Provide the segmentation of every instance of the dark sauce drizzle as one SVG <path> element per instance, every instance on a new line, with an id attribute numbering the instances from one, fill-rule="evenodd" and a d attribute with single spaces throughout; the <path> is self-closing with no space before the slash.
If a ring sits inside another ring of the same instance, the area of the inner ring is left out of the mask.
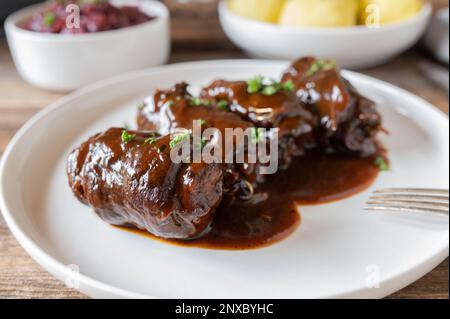
<path id="1" fill-rule="evenodd" d="M 253 202 L 224 205 L 217 210 L 214 223 L 209 233 L 202 237 L 194 240 L 186 241 L 160 239 L 146 232 L 127 228 L 129 231 L 166 242 L 182 246 L 207 248 L 211 249 L 234 250 L 255 249 L 269 246 L 286 238 L 294 232 L 300 224 L 300 214 L 297 207 L 304 205 L 318 205 L 348 198 L 365 190 L 372 185 L 379 173 L 379 169 L 374 163 L 375 157 L 360 158 L 343 154 L 326 154 L 318 152 L 313 152 L 300 158 L 287 170 L 270 177 L 269 182 L 261 186 Z"/>

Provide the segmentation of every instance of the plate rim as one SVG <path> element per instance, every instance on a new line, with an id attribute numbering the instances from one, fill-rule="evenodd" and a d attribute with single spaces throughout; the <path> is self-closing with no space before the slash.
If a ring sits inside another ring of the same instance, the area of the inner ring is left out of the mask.
<path id="1" fill-rule="evenodd" d="M 58 99 L 32 116 L 17 132 L 7 146 L 0 162 L 0 185 L 4 185 L 5 168 L 9 158 L 24 134 L 30 130 L 36 124 L 44 118 L 62 108 L 74 100 L 102 88 L 132 79 L 159 73 L 172 69 L 178 70 L 182 69 L 203 68 L 223 66 L 231 64 L 251 66 L 271 67 L 282 67 L 288 65 L 289 61 L 275 60 L 233 59 L 222 59 L 220 60 L 211 60 L 176 63 L 127 73 L 97 82 L 75 91 Z M 6 223 L 14 236 L 25 251 L 41 266 L 59 280 L 62 281 L 60 275 L 65 274 L 67 279 L 73 275 L 68 271 L 68 267 L 48 253 L 32 239 L 27 234 L 18 224 L 14 217 L 14 213 L 8 207 L 3 188 L 0 188 L 0 209 Z M 402 289 L 417 280 L 440 264 L 448 255 L 449 245 L 448 241 L 438 252 L 427 260 L 397 275 L 384 279 L 383 283 L 390 288 L 381 292 L 371 294 L 371 298 L 382 298 Z M 418 96 L 404 89 L 382 80 L 356 72 L 343 70 L 343 74 L 371 84 L 387 92 L 391 95 L 400 95 L 404 98 L 412 101 L 422 109 L 448 122 L 449 116 L 429 102 Z M 91 297 L 89 292 L 94 290 L 108 295 L 123 298 L 150 299 L 159 298 L 110 285 L 79 272 L 75 277 L 80 283 L 80 288 L 75 289 Z M 365 289 L 361 288 L 335 295 L 325 296 L 321 298 L 355 298 L 359 294 L 364 295 Z"/>

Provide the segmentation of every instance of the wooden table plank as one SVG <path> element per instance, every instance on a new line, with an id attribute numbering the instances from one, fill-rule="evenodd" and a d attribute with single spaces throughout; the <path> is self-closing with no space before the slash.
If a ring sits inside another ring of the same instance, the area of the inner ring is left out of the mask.
<path id="1" fill-rule="evenodd" d="M 0 298 L 86 298 L 81 294 L 66 287 L 51 276 L 31 259 L 19 245 L 11 234 L 0 214 Z M 41 109 L 61 96 L 60 94 L 46 92 L 33 87 L 21 80 L 13 65 L 4 41 L 0 39 L 0 156 L 14 134 L 27 120 Z M 429 101 L 448 114 L 448 94 L 443 90 L 432 83 L 421 73 L 418 67 L 419 56 L 420 52 L 415 51 L 407 53 L 389 64 L 361 72 L 387 81 L 413 92 Z M 449 276 L 448 271 L 450 262 L 446 261 L 429 274 L 409 287 L 395 294 L 390 298 L 449 298 L 448 281 Z M 218 59 L 239 58 L 245 57 L 240 51 L 230 46 L 226 50 L 218 51 L 208 51 L 194 52 L 190 50 L 184 50 L 184 45 L 176 48 L 172 58 L 172 62 Z"/>

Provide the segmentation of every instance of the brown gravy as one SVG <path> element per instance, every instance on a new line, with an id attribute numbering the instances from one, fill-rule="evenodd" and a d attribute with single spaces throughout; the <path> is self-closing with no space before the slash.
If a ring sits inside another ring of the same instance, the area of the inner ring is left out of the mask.
<path id="1" fill-rule="evenodd" d="M 358 158 L 340 154 L 332 154 L 312 153 L 297 160 L 289 169 L 271 177 L 270 181 L 259 188 L 260 195 L 266 199 L 257 203 L 244 203 L 225 205 L 216 212 L 215 221 L 210 232 L 206 236 L 190 241 L 168 240 L 157 238 L 146 232 L 133 229 L 126 229 L 132 232 L 173 244 L 191 247 L 197 247 L 213 249 L 234 250 L 255 249 L 271 245 L 286 238 L 295 231 L 300 224 L 300 215 L 296 205 L 316 205 L 339 200 L 352 196 L 368 188 L 375 180 L 379 172 L 378 167 L 374 165 L 374 158 Z"/>

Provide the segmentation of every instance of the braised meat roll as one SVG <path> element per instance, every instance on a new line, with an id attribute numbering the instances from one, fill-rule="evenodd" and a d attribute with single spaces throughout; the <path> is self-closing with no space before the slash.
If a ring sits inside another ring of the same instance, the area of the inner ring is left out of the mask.
<path id="1" fill-rule="evenodd" d="M 92 207 L 99 217 L 112 225 L 137 227 L 160 237 L 178 239 L 191 239 L 199 236 L 208 231 L 216 209 L 222 200 L 223 172 L 216 164 L 175 164 L 170 159 L 170 136 L 161 136 L 157 133 L 147 132 L 128 131 L 118 128 L 112 128 L 91 138 L 70 154 L 67 169 L 70 187 L 77 198 L 83 203 Z"/>
<path id="2" fill-rule="evenodd" d="M 164 91 L 157 91 L 153 97 L 147 100 L 145 107 L 140 110 L 137 119 L 139 129 L 151 129 L 166 134 L 179 127 L 191 129 L 194 120 L 203 119 L 205 128 L 212 127 L 219 129 L 223 136 L 226 128 L 279 128 L 278 158 L 280 170 L 289 167 L 293 157 L 304 154 L 304 149 L 314 144 L 312 132 L 317 125 L 318 118 L 305 108 L 292 92 L 279 92 L 271 96 L 264 95 L 260 93 L 251 94 L 247 93 L 247 82 L 240 82 L 215 81 L 210 87 L 203 89 L 199 99 L 188 93 L 188 85 L 184 83 L 177 84 L 174 88 Z M 265 177 L 254 172 L 257 170 L 258 165 L 236 165 L 227 172 L 244 174 L 245 184 L 249 183 L 253 185 L 264 182 Z M 235 177 L 234 181 L 240 179 Z"/>
<path id="3" fill-rule="evenodd" d="M 252 123 L 242 120 L 240 117 L 221 108 L 216 104 L 200 98 L 196 98 L 188 92 L 188 83 L 181 82 L 168 90 L 159 90 L 148 100 L 144 107 L 139 110 L 137 121 L 139 130 L 153 130 L 163 134 L 171 134 L 176 128 L 192 129 L 194 120 L 201 120 L 203 128 L 211 127 L 216 128 L 224 135 L 226 128 L 240 128 L 245 129 L 253 127 Z"/>
<path id="4" fill-rule="evenodd" d="M 233 140 L 225 141 L 225 130 L 229 128 L 233 129 L 238 128 L 245 130 L 253 127 L 252 123 L 243 120 L 237 115 L 222 108 L 218 104 L 204 99 L 193 97 L 188 91 L 188 85 L 185 83 L 179 83 L 172 88 L 166 91 L 158 90 L 152 97 L 148 99 L 144 107 L 139 110 L 137 121 L 139 130 L 154 130 L 164 134 L 174 133 L 179 128 L 193 130 L 193 122 L 197 120 L 202 122 L 201 129 L 213 128 L 218 130 L 221 134 L 223 139 L 222 150 L 226 150 L 225 143 L 235 144 L 234 151 L 236 151 L 237 145 L 244 145 L 243 151 L 245 151 L 245 141 Z M 256 186 L 264 181 L 264 177 L 258 173 L 258 163 L 247 164 L 243 163 L 226 164 L 224 160 L 221 166 L 224 173 L 224 191 L 228 194 L 227 199 L 232 200 L 235 198 L 243 200 L 249 199 L 253 194 Z M 222 153 L 223 159 L 229 154 Z M 232 144 L 228 149 L 232 149 Z"/>
<path id="5" fill-rule="evenodd" d="M 311 133 L 315 124 L 313 116 L 296 97 L 293 92 L 286 90 L 279 90 L 272 94 L 265 94 L 262 92 L 249 93 L 248 87 L 248 83 L 244 81 L 232 81 L 218 80 L 202 90 L 201 97 L 214 103 L 226 102 L 229 111 L 240 116 L 244 120 L 250 122 L 256 127 L 271 128 L 280 128 L 280 137 L 291 136 L 295 137 Z"/>
<path id="6" fill-rule="evenodd" d="M 352 157 L 366 157 L 367 163 L 381 153 L 376 138 L 381 129 L 381 117 L 373 102 L 364 97 L 345 79 L 332 61 L 309 58 L 297 60 L 286 72 L 279 82 L 257 77 L 246 82 L 218 80 L 202 90 L 198 98 L 190 94 L 186 83 L 180 83 L 167 90 L 159 90 L 145 101 L 137 116 L 138 131 L 130 131 L 115 127 L 92 137 L 71 153 L 68 159 L 67 173 L 72 191 L 81 202 L 91 207 L 101 219 L 113 225 L 136 227 L 163 238 L 189 240 L 205 235 L 224 211 L 223 207 L 251 207 L 267 200 L 285 190 L 269 191 L 274 179 L 267 178 L 260 170 L 264 163 L 262 152 L 251 158 L 247 151 L 256 149 L 252 144 L 256 138 L 259 152 L 262 146 L 277 156 L 278 170 L 293 168 L 295 172 L 303 167 L 299 157 L 316 153 L 328 157 L 330 152 L 347 153 Z M 189 141 L 190 158 L 179 163 L 171 158 L 175 137 L 181 129 Z M 191 163 L 191 159 L 212 145 L 219 146 L 222 161 Z M 274 133 L 262 133 L 258 128 L 278 129 L 278 142 L 272 145 Z M 233 135 L 230 140 L 229 129 L 251 130 L 252 134 Z M 196 133 L 205 133 L 210 127 L 216 136 L 199 138 Z M 283 173 L 277 173 L 273 178 L 283 178 Z M 218 215 L 214 217 L 216 210 L 220 205 Z M 270 141 L 265 145 L 260 141 Z M 229 162 L 230 154 L 234 160 Z"/>
<path id="7" fill-rule="evenodd" d="M 279 128 L 279 157 L 280 169 L 285 169 L 290 166 L 293 158 L 304 154 L 305 150 L 314 146 L 313 132 L 318 122 L 318 117 L 314 116 L 296 96 L 291 90 L 286 90 L 280 89 L 276 92 L 269 92 L 270 94 L 262 92 L 249 93 L 249 83 L 242 81 L 232 81 L 218 80 L 202 90 L 201 97 L 214 103 L 223 103 L 227 105 L 228 110 L 257 127 L 268 128 Z"/>
<path id="8" fill-rule="evenodd" d="M 379 152 L 376 141 L 376 136 L 381 129 L 382 120 L 374 103 L 361 95 L 357 91 L 346 79 L 342 77 L 340 71 L 332 61 L 307 57 L 294 62 L 284 75 L 281 81 L 290 81 L 294 84 L 297 97 L 311 109 L 319 118 L 319 125 L 316 130 L 316 141 L 323 147 L 328 147 L 360 156 L 371 156 Z"/>

